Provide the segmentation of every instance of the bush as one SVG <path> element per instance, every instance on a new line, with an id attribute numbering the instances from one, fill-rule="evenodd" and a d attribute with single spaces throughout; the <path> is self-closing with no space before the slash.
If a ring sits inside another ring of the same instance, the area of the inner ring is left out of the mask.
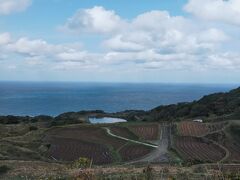
<path id="1" fill-rule="evenodd" d="M 81 170 L 83 169 L 80 170 L 73 175 L 74 177 L 74 179 L 81 180 L 94 180 L 96 179 L 96 175 L 95 175 L 94 171 L 86 169 Z"/>
<path id="2" fill-rule="evenodd" d="M 72 167 L 75 168 L 89 168 L 91 166 L 92 162 L 90 159 L 81 157 L 82 158 L 80 158 L 77 160 L 73 162 Z"/>
<path id="3" fill-rule="evenodd" d="M 149 165 L 147 167 L 143 169 L 143 173 L 145 177 L 146 180 L 150 180 L 154 179 L 153 174 L 154 169 Z"/>
<path id="4" fill-rule="evenodd" d="M 10 169 L 8 166 L 4 165 L 3 165 L 1 166 L 0 167 L 0 175 L 7 173 Z"/>
<path id="5" fill-rule="evenodd" d="M 29 129 L 30 131 L 34 131 L 39 129 L 35 126 L 30 126 Z"/>
<path id="6" fill-rule="evenodd" d="M 163 173 L 165 174 L 169 174 L 169 169 L 166 167 L 163 168 Z"/>
<path id="7" fill-rule="evenodd" d="M 207 173 L 206 169 L 204 165 L 199 165 L 201 166 L 198 166 L 195 168 L 193 170 L 194 173 Z"/>

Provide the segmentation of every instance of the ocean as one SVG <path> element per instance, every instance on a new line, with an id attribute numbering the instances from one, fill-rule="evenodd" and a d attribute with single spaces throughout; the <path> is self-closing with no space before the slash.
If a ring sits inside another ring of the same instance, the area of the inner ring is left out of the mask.
<path id="1" fill-rule="evenodd" d="M 225 92 L 237 87 L 237 85 L 224 85 L 202 84 L 179 84 L 131 83 L 87 83 L 49 82 L 45 83 L 41 82 L 0 82 L 0 115 L 28 115 L 33 116 L 42 114 L 55 116 L 64 112 L 86 110 L 103 110 L 107 112 L 115 112 L 127 110 L 149 110 L 160 105 L 166 105 L 181 102 L 189 102 L 201 98 L 202 96 L 217 92 Z"/>

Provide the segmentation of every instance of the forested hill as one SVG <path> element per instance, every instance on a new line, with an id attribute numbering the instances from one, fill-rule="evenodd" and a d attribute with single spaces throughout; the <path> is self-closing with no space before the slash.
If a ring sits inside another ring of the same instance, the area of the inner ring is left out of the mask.
<path id="1" fill-rule="evenodd" d="M 178 120 L 192 118 L 204 118 L 209 120 L 220 119 L 233 119 L 240 118 L 240 88 L 238 88 L 226 93 L 217 93 L 205 96 L 199 100 L 189 103 L 182 103 L 165 106 L 160 106 L 149 111 L 140 115 L 141 119 L 148 121 L 174 120 Z"/>
<path id="2" fill-rule="evenodd" d="M 215 121 L 233 119 L 240 119 L 240 87 L 227 93 L 217 93 L 205 96 L 202 98 L 200 100 L 188 103 L 181 103 L 164 106 L 160 106 L 149 111 L 145 111 L 129 110 L 123 112 L 113 113 L 108 113 L 101 111 L 88 111 L 72 112 L 64 113 L 56 117 L 44 116 L 40 116 L 32 117 L 26 116 L 22 117 L 18 116 L 0 116 L 0 124 L 15 124 L 23 122 L 25 123 L 34 122 L 47 122 L 53 125 L 57 125 L 83 123 L 88 123 L 88 116 L 105 117 L 116 117 L 123 118 L 129 121 L 177 121 L 189 119 L 194 119 L 199 118 L 203 119 L 207 121 Z"/>

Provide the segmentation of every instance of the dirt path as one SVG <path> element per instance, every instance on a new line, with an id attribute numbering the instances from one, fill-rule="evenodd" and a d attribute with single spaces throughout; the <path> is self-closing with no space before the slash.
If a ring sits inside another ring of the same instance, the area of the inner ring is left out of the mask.
<path id="1" fill-rule="evenodd" d="M 127 164 L 131 164 L 143 162 L 148 162 L 161 163 L 165 163 L 169 162 L 168 154 L 169 138 L 170 129 L 169 125 L 163 125 L 159 124 L 159 132 L 160 130 L 158 144 L 157 148 L 150 153 L 140 159 L 136 160 L 126 163 Z"/>
<path id="2" fill-rule="evenodd" d="M 138 141 L 130 139 L 120 136 L 113 134 L 109 128 L 106 127 L 104 128 L 109 135 L 116 138 L 124 140 L 130 142 L 143 145 L 148 146 L 154 148 L 158 148 L 158 146 L 151 144 Z"/>
<path id="3" fill-rule="evenodd" d="M 160 133 L 159 141 L 157 149 L 140 160 L 142 162 L 168 162 L 168 154 L 167 156 L 168 150 L 169 140 L 168 135 L 169 137 L 169 126 L 167 125 L 159 125 L 159 129 Z"/>

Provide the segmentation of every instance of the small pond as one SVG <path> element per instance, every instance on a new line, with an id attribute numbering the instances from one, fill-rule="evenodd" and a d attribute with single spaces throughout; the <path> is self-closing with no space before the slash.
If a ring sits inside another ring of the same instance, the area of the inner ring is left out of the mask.
<path id="1" fill-rule="evenodd" d="M 115 123 L 124 122 L 128 122 L 126 120 L 118 118 L 106 117 L 97 118 L 95 117 L 91 117 L 90 119 L 89 117 L 89 121 L 93 124 L 108 123 Z"/>

